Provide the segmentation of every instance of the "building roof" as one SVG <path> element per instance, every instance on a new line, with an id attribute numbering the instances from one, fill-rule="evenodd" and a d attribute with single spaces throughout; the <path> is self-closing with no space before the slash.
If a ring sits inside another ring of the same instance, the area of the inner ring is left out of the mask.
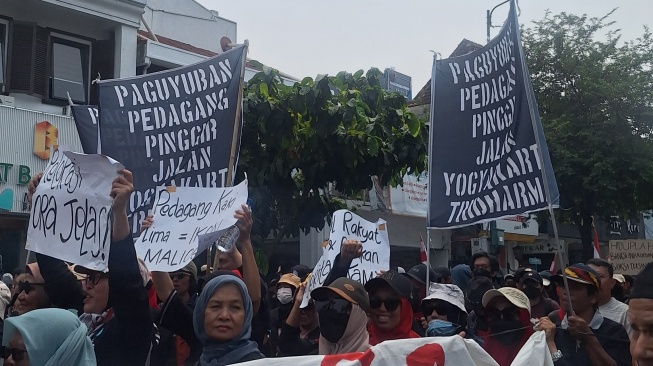
<path id="1" fill-rule="evenodd" d="M 426 84 L 408 104 L 409 107 L 411 107 L 423 105 L 427 105 L 431 103 L 431 80 L 430 78 Z M 461 56 L 468 54 L 477 50 L 483 47 L 482 45 L 476 43 L 466 39 L 463 39 L 449 57 L 449 58 Z"/>
<path id="2" fill-rule="evenodd" d="M 194 46 L 193 45 L 163 36 L 157 34 L 156 37 L 158 42 L 172 47 L 190 52 L 199 55 L 207 57 L 212 57 L 218 55 L 218 53 L 205 49 Z M 246 66 L 248 68 L 257 71 L 263 71 L 264 64 L 248 58 Z M 145 39 L 155 41 L 149 32 L 138 29 L 138 35 L 141 39 Z M 279 74 L 284 77 L 295 80 L 298 79 L 281 72 Z"/>

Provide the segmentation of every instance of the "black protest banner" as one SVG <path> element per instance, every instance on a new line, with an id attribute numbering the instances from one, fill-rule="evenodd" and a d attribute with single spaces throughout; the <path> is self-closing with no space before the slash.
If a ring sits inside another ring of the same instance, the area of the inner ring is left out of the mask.
<path id="1" fill-rule="evenodd" d="M 98 146 L 99 142 L 98 132 L 99 124 L 98 106 L 83 105 L 72 105 L 70 106 L 84 153 L 89 154 L 99 153 Z"/>
<path id="2" fill-rule="evenodd" d="M 126 79 L 99 81 L 99 104 L 101 152 L 123 163 L 134 175 L 135 191 L 132 195 L 129 210 L 133 233 L 138 235 L 140 223 L 147 215 L 156 186 L 217 187 L 229 186 L 233 183 L 228 181 L 237 161 L 241 124 L 242 78 L 244 74 L 246 47 L 241 46 L 197 64 Z"/>
<path id="3" fill-rule="evenodd" d="M 559 195 L 528 72 L 523 56 L 514 2 L 511 2 L 510 14 L 499 35 L 484 47 L 467 55 L 436 61 L 434 65 L 431 121 L 428 226 L 434 228 L 454 228 L 540 210 L 557 205 Z"/>

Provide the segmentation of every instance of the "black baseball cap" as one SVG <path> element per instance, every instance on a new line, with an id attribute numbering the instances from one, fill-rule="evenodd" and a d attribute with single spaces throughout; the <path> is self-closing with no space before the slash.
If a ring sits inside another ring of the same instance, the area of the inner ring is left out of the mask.
<path id="1" fill-rule="evenodd" d="M 292 267 L 290 273 L 294 274 L 295 276 L 299 277 L 302 282 L 306 280 L 306 278 L 311 271 L 309 267 L 305 265 L 301 264 L 299 264 Z"/>
<path id="2" fill-rule="evenodd" d="M 319 287 L 310 292 L 311 298 L 318 301 L 325 301 L 329 300 L 329 293 L 334 293 L 353 304 L 359 305 L 364 312 L 369 312 L 369 297 L 365 287 L 360 283 L 346 277 L 340 277 L 327 286 Z"/>
<path id="3" fill-rule="evenodd" d="M 527 271 L 521 276 L 520 283 L 524 283 L 528 280 L 535 281 L 541 285 L 544 285 L 543 280 L 543 279 L 540 275 L 540 274 L 534 271 Z"/>
<path id="4" fill-rule="evenodd" d="M 412 286 L 409 280 L 401 274 L 393 270 L 388 270 L 381 275 L 368 281 L 365 285 L 365 289 L 370 294 L 379 287 L 384 286 L 388 286 L 401 297 L 411 300 L 412 296 Z"/>
<path id="5" fill-rule="evenodd" d="M 445 266 L 438 266 L 434 268 L 434 270 L 440 277 L 441 278 L 451 277 L 451 272 L 449 268 Z"/>
<path id="6" fill-rule="evenodd" d="M 482 276 L 478 276 L 473 278 L 470 282 L 469 289 L 465 295 L 466 305 L 469 309 L 474 309 L 474 308 L 482 306 L 482 301 L 483 297 L 487 291 L 494 289 L 494 287 L 491 281 L 488 277 Z"/>
<path id="7" fill-rule="evenodd" d="M 422 263 L 414 266 L 404 275 L 409 276 L 422 284 L 422 285 L 426 285 L 426 278 L 427 268 L 426 264 Z M 438 273 L 429 267 L 429 282 L 436 282 L 443 276 Z"/>

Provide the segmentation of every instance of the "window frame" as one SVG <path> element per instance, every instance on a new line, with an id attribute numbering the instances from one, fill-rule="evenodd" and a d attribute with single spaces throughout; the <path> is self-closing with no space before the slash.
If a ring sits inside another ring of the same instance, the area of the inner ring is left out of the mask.
<path id="1" fill-rule="evenodd" d="M 48 40 L 47 81 L 47 102 L 54 104 L 59 104 L 68 105 L 67 98 L 53 97 L 54 66 L 54 44 L 56 43 L 79 48 L 81 57 L 83 84 L 85 97 L 85 101 L 73 101 L 82 104 L 88 104 L 90 100 L 91 72 L 93 45 L 91 40 L 51 30 L 50 29 Z"/>
<path id="2" fill-rule="evenodd" d="M 10 24 L 9 20 L 0 17 L 0 27 L 4 26 L 4 37 L 0 41 L 0 66 L 2 66 L 0 69 L 0 73 L 2 77 L 2 84 L 0 84 L 0 93 L 2 93 L 6 90 L 6 86 L 8 81 L 8 56 L 9 28 Z"/>

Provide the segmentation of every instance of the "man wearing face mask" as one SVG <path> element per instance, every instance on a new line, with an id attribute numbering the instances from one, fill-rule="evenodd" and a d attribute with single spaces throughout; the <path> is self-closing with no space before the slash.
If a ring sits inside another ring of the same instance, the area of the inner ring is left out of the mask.
<path id="1" fill-rule="evenodd" d="M 523 291 L 527 296 L 529 298 L 531 310 L 531 317 L 538 319 L 547 316 L 551 313 L 560 309 L 559 304 L 553 300 L 543 296 L 543 290 L 548 284 L 548 279 L 546 284 L 543 279 L 537 272 L 531 271 L 523 274 L 519 282 L 519 289 Z"/>
<path id="2" fill-rule="evenodd" d="M 276 286 L 276 297 L 279 303 L 277 307 L 270 312 L 271 324 L 270 344 L 272 348 L 272 355 L 278 355 L 279 336 L 282 324 L 285 323 L 293 307 L 293 300 L 295 292 L 300 284 L 300 278 L 291 273 L 289 273 L 281 276 Z"/>

